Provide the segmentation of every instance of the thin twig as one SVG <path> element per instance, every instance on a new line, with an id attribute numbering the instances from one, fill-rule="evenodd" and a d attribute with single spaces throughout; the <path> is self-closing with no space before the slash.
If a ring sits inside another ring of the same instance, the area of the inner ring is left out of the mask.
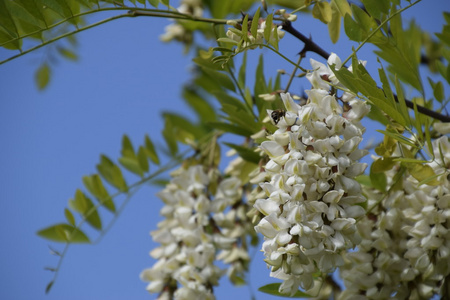
<path id="1" fill-rule="evenodd" d="M 287 93 L 292 82 L 294 77 L 295 77 L 296 72 L 298 69 L 298 65 L 300 65 L 302 58 L 303 60 L 304 55 L 303 50 L 299 55 L 299 60 L 298 58 L 297 64 L 294 68 L 291 74 L 288 82 L 284 91 L 284 93 Z"/>

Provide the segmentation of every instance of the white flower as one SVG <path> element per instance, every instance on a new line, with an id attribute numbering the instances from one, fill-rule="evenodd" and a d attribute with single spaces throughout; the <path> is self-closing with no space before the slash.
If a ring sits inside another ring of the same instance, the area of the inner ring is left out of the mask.
<path id="1" fill-rule="evenodd" d="M 207 174 L 202 165 L 193 165 L 186 169 L 182 168 L 172 173 L 172 180 L 158 195 L 163 201 L 165 205 L 160 212 L 166 219 L 158 223 L 158 229 L 151 233 L 153 239 L 162 245 L 151 252 L 151 256 L 157 260 L 153 267 L 142 272 L 141 279 L 150 282 L 146 289 L 153 293 L 160 293 L 160 298 L 165 299 L 172 293 L 176 299 L 215 299 L 211 288 L 217 284 L 224 272 L 214 264 L 216 259 L 221 259 L 226 263 L 232 265 L 233 270 L 232 276 L 238 276 L 246 269 L 242 266 L 249 258 L 246 254 L 246 248 L 238 248 L 241 244 L 238 240 L 246 236 L 247 230 L 235 225 L 236 221 L 246 217 L 239 202 L 242 197 L 241 184 L 239 179 L 232 177 L 222 179 L 218 177 L 217 171 L 213 170 Z M 219 186 L 214 186 L 214 197 L 210 195 L 211 184 L 212 178 L 220 180 Z M 220 255 L 216 257 L 219 250 L 223 250 Z"/>
<path id="2" fill-rule="evenodd" d="M 427 164 L 437 174 L 443 174 L 436 178 L 438 184 L 434 185 L 423 184 L 419 186 L 417 180 L 406 171 L 401 179 L 403 189 L 389 193 L 387 197 L 379 195 L 380 199 L 373 199 L 372 203 L 378 203 L 374 208 L 374 214 L 363 218 L 358 222 L 357 226 L 362 238 L 358 251 L 346 254 L 346 264 L 341 269 L 341 275 L 347 289 L 340 295 L 339 299 L 353 299 L 353 297 L 365 296 L 365 299 L 386 299 L 395 294 L 395 299 L 429 299 L 440 293 L 444 279 L 450 275 L 450 182 L 448 178 L 450 162 L 449 147 L 449 137 L 442 137 L 432 142 L 435 160 Z M 399 172 L 396 167 L 387 173 L 389 184 L 393 184 L 393 177 Z"/>
<path id="3" fill-rule="evenodd" d="M 365 209 L 357 204 L 366 201 L 361 192 L 361 187 L 353 178 L 363 173 L 367 165 L 354 161 L 365 155 L 358 148 L 364 128 L 358 122 L 368 110 L 366 104 L 354 98 L 352 104 L 358 111 L 347 110 L 344 117 L 344 110 L 334 97 L 328 93 L 329 83 L 324 80 L 315 82 L 317 77 L 309 76 L 315 89 L 306 92 L 309 97 L 307 103 L 301 106 L 294 101 L 289 94 L 281 94 L 286 111 L 276 125 L 278 129 L 263 142 L 260 147 L 267 155 L 269 159 L 265 167 L 267 181 L 259 183 L 265 195 L 254 202 L 254 208 L 264 216 L 254 228 L 265 237 L 262 247 L 267 265 L 271 268 L 271 276 L 284 280 L 280 288 L 280 293 L 294 294 L 299 288 L 310 289 L 314 284 L 314 275 L 317 271 L 328 273 L 344 263 L 340 252 L 356 246 L 360 239 L 356 231 L 355 219 L 365 214 Z M 313 66 L 319 72 L 328 72 L 330 81 L 335 79 L 326 66 L 315 62 Z M 334 54 L 328 62 L 341 66 L 338 58 Z"/>

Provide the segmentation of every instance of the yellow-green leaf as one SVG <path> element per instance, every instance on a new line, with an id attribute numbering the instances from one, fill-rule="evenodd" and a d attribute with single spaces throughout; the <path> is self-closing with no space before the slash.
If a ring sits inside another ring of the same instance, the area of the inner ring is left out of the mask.
<path id="1" fill-rule="evenodd" d="M 80 189 L 77 189 L 75 195 L 74 199 L 69 199 L 69 207 L 75 211 L 80 213 L 87 222 L 96 229 L 101 230 L 102 226 L 101 220 L 97 210 L 94 205 L 92 201 L 86 196 L 84 194 Z"/>
<path id="2" fill-rule="evenodd" d="M 142 146 L 140 146 L 138 150 L 137 157 L 138 162 L 139 162 L 140 169 L 145 173 L 149 171 L 149 166 L 148 159 L 146 153 L 146 149 Z"/>
<path id="3" fill-rule="evenodd" d="M 279 292 L 279 288 L 281 284 L 282 283 L 271 283 L 273 284 L 268 284 L 259 288 L 258 291 L 268 294 L 273 295 L 280 297 L 295 298 L 310 298 L 314 296 L 312 296 L 303 292 L 299 290 L 295 294 L 291 296 L 287 294 L 282 294 Z"/>
<path id="4" fill-rule="evenodd" d="M 58 47 L 58 52 L 64 57 L 68 59 L 73 61 L 77 61 L 78 59 L 78 55 L 76 53 L 69 49 L 61 47 Z"/>
<path id="5" fill-rule="evenodd" d="M 347 0 L 332 0 L 332 2 L 331 2 L 337 9 L 342 17 L 345 17 L 346 13 L 347 14 L 351 15 L 352 14 L 350 6 Z"/>
<path id="6" fill-rule="evenodd" d="M 257 36 L 257 31 L 259 23 L 260 12 L 260 8 L 259 6 L 254 16 L 253 17 L 251 27 L 251 32 L 252 36 L 256 38 Z"/>
<path id="7" fill-rule="evenodd" d="M 47 87 L 50 80 L 51 72 L 51 70 L 48 64 L 47 63 L 43 63 L 37 70 L 35 74 L 35 80 L 39 90 L 42 90 L 46 88 Z"/>
<path id="8" fill-rule="evenodd" d="M 57 242 L 62 242 L 67 243 L 65 242 L 76 243 L 90 243 L 90 241 L 86 234 L 79 229 L 68 224 L 60 223 L 62 224 L 57 224 L 43 229 L 37 232 L 37 236 L 38 235 L 43 238 Z"/>
<path id="9" fill-rule="evenodd" d="M 84 176 L 82 179 L 85 186 L 88 191 L 106 208 L 112 212 L 115 212 L 115 205 L 108 192 L 104 186 L 102 181 L 99 175 L 95 174 L 91 176 Z"/>
<path id="10" fill-rule="evenodd" d="M 122 142 L 122 148 L 121 153 L 123 157 L 131 158 L 135 158 L 135 154 L 133 146 L 131 141 L 127 135 L 123 135 Z"/>
<path id="11" fill-rule="evenodd" d="M 75 226 L 75 219 L 72 213 L 69 209 L 65 208 L 64 213 L 67 220 L 71 225 Z"/>
<path id="12" fill-rule="evenodd" d="M 273 16 L 273 14 L 268 14 L 266 18 L 266 26 L 264 30 L 264 37 L 266 41 L 269 41 L 270 39 L 271 34 L 272 30 Z"/>
<path id="13" fill-rule="evenodd" d="M 131 157 L 122 157 L 118 159 L 119 163 L 128 170 L 140 176 L 143 176 L 143 171 L 140 167 L 139 161 L 138 161 L 137 157 L 129 158 Z"/>
<path id="14" fill-rule="evenodd" d="M 417 180 L 418 180 L 420 185 L 426 183 L 427 185 L 434 186 L 439 185 L 440 183 L 436 178 L 438 177 L 431 166 L 427 165 L 419 164 L 414 164 L 409 169 L 410 174 Z"/>
<path id="15" fill-rule="evenodd" d="M 331 15 L 331 19 L 329 23 L 328 24 L 328 29 L 331 41 L 335 43 L 339 40 L 341 24 L 341 15 L 335 3 L 335 1 L 332 1 L 330 6 L 332 11 Z"/>
<path id="16" fill-rule="evenodd" d="M 317 19 L 318 19 L 324 23 L 327 24 L 331 21 L 332 17 L 332 11 L 329 3 L 327 2 L 316 2 L 314 6 L 312 11 L 312 15 Z"/>

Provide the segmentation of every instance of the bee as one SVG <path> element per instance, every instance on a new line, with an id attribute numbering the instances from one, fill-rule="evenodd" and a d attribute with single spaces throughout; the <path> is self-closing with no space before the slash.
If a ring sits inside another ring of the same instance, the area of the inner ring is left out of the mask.
<path id="1" fill-rule="evenodd" d="M 277 125 L 281 118 L 285 116 L 285 111 L 280 109 L 276 110 L 275 110 L 271 112 L 271 117 L 275 124 L 276 125 Z"/>

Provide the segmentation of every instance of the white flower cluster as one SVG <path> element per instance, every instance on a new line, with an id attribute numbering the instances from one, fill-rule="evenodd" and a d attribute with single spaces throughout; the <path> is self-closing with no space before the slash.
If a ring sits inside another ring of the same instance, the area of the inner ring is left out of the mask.
<path id="1" fill-rule="evenodd" d="M 344 280 L 347 289 L 341 294 L 340 299 L 350 300 L 379 299 L 429 299 L 440 293 L 440 289 L 445 279 L 450 273 L 450 182 L 449 178 L 450 160 L 450 141 L 445 136 L 433 142 L 435 161 L 429 164 L 436 174 L 442 174 L 433 185 L 425 184 L 418 186 L 418 182 L 413 176 L 406 174 L 402 180 L 402 188 L 392 193 L 380 203 L 375 214 L 369 216 L 358 223 L 358 229 L 363 239 L 356 252 L 346 254 L 346 265 L 341 270 L 341 276 Z M 387 174 L 393 177 L 399 170 L 394 170 Z"/>
<path id="2" fill-rule="evenodd" d="M 147 290 L 153 293 L 159 293 L 159 299 L 214 299 L 213 289 L 224 272 L 213 263 L 217 259 L 222 259 L 225 263 L 234 264 L 230 276 L 237 272 L 234 268 L 244 261 L 250 260 L 247 254 L 240 250 L 237 244 L 240 232 L 236 232 L 234 221 L 237 213 L 234 208 L 224 211 L 229 207 L 234 206 L 238 207 L 241 200 L 242 193 L 239 179 L 232 177 L 219 180 L 217 170 L 205 173 L 202 166 L 196 165 L 187 168 L 182 168 L 172 174 L 172 180 L 158 195 L 165 204 L 160 213 L 165 219 L 159 223 L 156 231 L 150 232 L 154 240 L 162 245 L 151 251 L 150 255 L 157 260 L 153 267 L 142 272 L 140 277 L 145 281 L 150 281 Z M 221 181 L 217 186 L 212 185 L 217 180 Z M 217 255 L 218 250 L 223 251 Z"/>
<path id="3" fill-rule="evenodd" d="M 165 27 L 165 33 L 160 36 L 161 41 L 166 42 L 170 41 L 175 40 L 189 44 L 192 39 L 192 32 L 186 29 L 183 25 L 181 20 L 176 23 L 170 24 Z M 180 6 L 177 9 L 178 12 L 191 15 L 197 17 L 203 16 L 202 0 L 181 0 Z"/>
<path id="4" fill-rule="evenodd" d="M 329 85 L 318 85 L 311 79 L 314 89 L 307 91 L 308 101 L 303 107 L 293 101 L 289 94 L 280 94 L 286 110 L 269 112 L 278 128 L 260 147 L 270 158 L 261 177 L 271 179 L 259 183 L 265 194 L 264 198 L 256 200 L 254 207 L 265 216 L 254 229 L 264 235 L 264 242 L 262 247 L 267 265 L 271 268 L 271 276 L 284 280 L 280 287 L 280 293 L 293 295 L 300 287 L 306 291 L 314 287 L 314 275 L 318 272 L 328 273 L 344 263 L 341 252 L 354 247 L 359 243 L 360 239 L 356 231 L 355 219 L 365 215 L 365 209 L 359 204 L 367 200 L 361 194 L 361 186 L 354 178 L 364 172 L 366 165 L 357 161 L 368 152 L 358 148 L 364 129 L 359 121 L 368 111 L 368 106 L 357 98 L 349 99 L 346 112 L 339 104 L 335 95 L 329 95 Z M 328 71 L 322 67 L 315 70 L 308 78 L 331 78 L 331 71 L 325 76 L 320 73 Z M 339 59 L 333 54 L 327 63 L 332 64 Z"/>

